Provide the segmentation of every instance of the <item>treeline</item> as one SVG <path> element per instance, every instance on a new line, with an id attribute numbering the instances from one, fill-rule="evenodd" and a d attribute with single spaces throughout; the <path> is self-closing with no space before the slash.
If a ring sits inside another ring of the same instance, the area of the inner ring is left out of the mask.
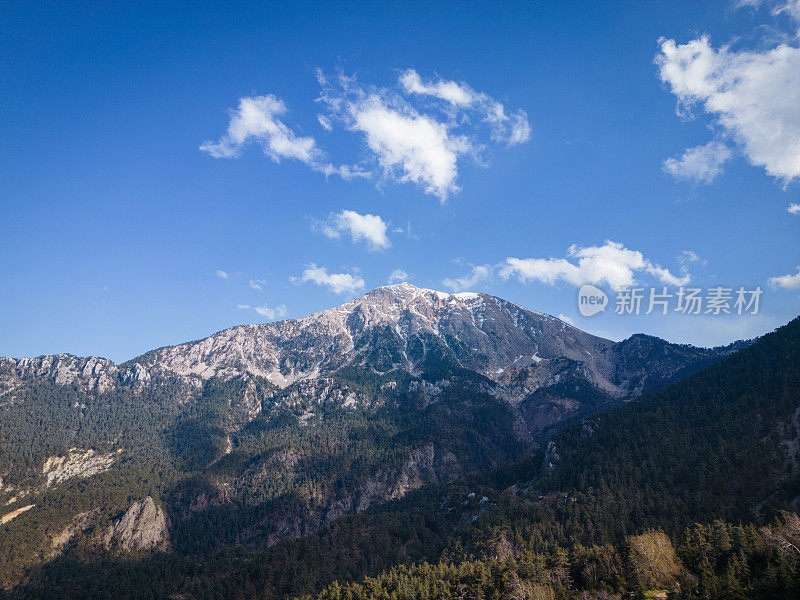
<path id="1" fill-rule="evenodd" d="M 307 596 L 303 600 L 445 600 L 454 598 L 485 599 L 579 600 L 623 598 L 669 598 L 677 600 L 769 600 L 800 597 L 800 552 L 795 545 L 800 541 L 800 520 L 795 514 L 783 514 L 769 527 L 758 530 L 752 526 L 734 526 L 718 520 L 708 525 L 696 524 L 684 531 L 677 551 L 668 536 L 656 530 L 627 538 L 621 545 L 584 547 L 579 545 L 547 554 L 524 552 L 456 563 L 444 561 L 396 567 L 379 576 L 345 584 L 334 582 L 317 595 Z"/>

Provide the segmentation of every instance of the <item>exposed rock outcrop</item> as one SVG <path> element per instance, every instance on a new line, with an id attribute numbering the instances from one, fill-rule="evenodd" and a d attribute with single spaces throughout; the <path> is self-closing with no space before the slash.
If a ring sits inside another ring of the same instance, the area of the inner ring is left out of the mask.
<path id="1" fill-rule="evenodd" d="M 615 343 L 583 332 L 551 316 L 533 312 L 507 301 L 484 294 L 463 293 L 451 294 L 416 287 L 410 284 L 399 284 L 376 289 L 339 307 L 294 320 L 230 328 L 203 340 L 153 351 L 135 360 L 148 369 L 182 375 L 196 375 L 206 379 L 214 376 L 231 377 L 244 372 L 263 377 L 281 388 L 300 380 L 312 379 L 346 365 L 369 366 L 379 371 L 401 368 L 414 372 L 430 355 L 445 356 L 464 367 L 495 378 L 507 368 L 544 358 L 566 357 L 591 364 L 591 371 L 599 376 L 610 375 L 614 368 L 604 355 Z"/>
<path id="2" fill-rule="evenodd" d="M 74 477 L 87 477 L 101 473 L 109 469 L 120 451 L 107 453 L 99 453 L 91 449 L 85 450 L 71 448 L 67 456 L 52 456 L 45 461 L 42 472 L 46 479 L 46 485 L 49 486 L 55 483 L 60 483 Z"/>
<path id="3" fill-rule="evenodd" d="M 123 383 L 129 385 L 138 390 L 150 384 L 151 380 L 150 374 L 140 363 L 134 363 L 122 372 L 120 378 Z"/>
<path id="4" fill-rule="evenodd" d="M 82 358 L 66 354 L 55 354 L 23 359 L 0 358 L 0 391 L 12 389 L 32 379 L 49 381 L 57 385 L 75 385 L 84 391 L 103 393 L 113 388 L 117 381 L 118 368 L 111 360 L 95 357 Z"/>
<path id="5" fill-rule="evenodd" d="M 558 384 L 568 378 L 584 381 L 612 399 L 626 399 L 655 388 L 674 377 L 692 372 L 728 354 L 732 349 L 707 349 L 671 344 L 650 336 L 636 336 L 620 343 L 588 334 L 558 319 L 486 294 L 468 293 L 449 294 L 404 283 L 375 289 L 338 307 L 293 320 L 229 328 L 202 340 L 151 351 L 135 360 L 150 372 L 205 379 L 216 376 L 229 378 L 246 374 L 264 378 L 281 389 L 302 382 L 316 383 L 345 366 L 363 367 L 384 373 L 399 368 L 415 375 L 442 362 L 478 373 L 497 383 L 496 394 L 517 405 L 539 389 Z M 360 404 L 359 398 L 348 396 L 339 400 L 355 405 Z M 317 396 L 324 395 L 324 390 L 316 388 Z"/>
<path id="6" fill-rule="evenodd" d="M 0 524 L 4 524 L 12 520 L 21 514 L 35 507 L 35 504 L 31 504 L 20 508 L 0 516 Z"/>
<path id="7" fill-rule="evenodd" d="M 109 549 L 116 547 L 127 551 L 136 550 L 168 550 L 170 546 L 169 529 L 169 520 L 164 510 L 156 505 L 152 498 L 148 496 L 143 501 L 134 503 L 119 520 L 113 523 L 107 528 L 102 537 L 103 544 Z"/>

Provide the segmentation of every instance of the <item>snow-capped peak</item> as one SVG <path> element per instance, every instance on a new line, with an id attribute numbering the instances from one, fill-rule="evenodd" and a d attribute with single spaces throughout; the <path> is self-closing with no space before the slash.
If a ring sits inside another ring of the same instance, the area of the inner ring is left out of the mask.
<path id="1" fill-rule="evenodd" d="M 536 313 L 496 297 L 472 292 L 449 293 L 419 287 L 406 282 L 377 288 L 342 305 L 300 319 L 227 329 L 203 340 L 156 351 L 139 360 L 148 368 L 183 375 L 194 375 L 205 379 L 216 375 L 231 376 L 245 372 L 265 377 L 276 385 L 285 386 L 295 381 L 314 378 L 347 365 L 355 365 L 382 371 L 400 368 L 415 372 L 431 356 L 447 357 L 453 363 L 495 378 L 509 366 L 520 367 L 519 356 L 535 356 L 545 359 L 564 357 L 585 362 L 595 348 L 612 343 L 571 328 L 563 328 L 557 319 Z"/>

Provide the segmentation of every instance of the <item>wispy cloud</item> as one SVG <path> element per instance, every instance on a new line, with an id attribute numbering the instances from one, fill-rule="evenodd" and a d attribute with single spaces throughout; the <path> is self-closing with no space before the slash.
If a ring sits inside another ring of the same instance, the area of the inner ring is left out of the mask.
<path id="1" fill-rule="evenodd" d="M 625 248 L 621 243 L 606 241 L 602 246 L 581 247 L 574 245 L 569 248 L 567 258 L 517 258 L 509 257 L 500 268 L 499 275 L 505 279 L 514 277 L 525 283 L 535 281 L 553 285 L 560 281 L 576 286 L 587 284 L 606 284 L 615 289 L 621 289 L 635 285 L 637 281 L 636 276 L 640 273 L 647 273 L 663 283 L 670 285 L 686 285 L 690 280 L 690 274 L 684 273 L 682 277 L 674 276 L 669 270 L 658 265 L 645 258 L 641 252 Z"/>
<path id="2" fill-rule="evenodd" d="M 231 111 L 227 130 L 217 141 L 207 140 L 199 148 L 215 158 L 234 158 L 240 156 L 245 146 L 251 143 L 260 145 L 265 155 L 274 161 L 296 160 L 327 176 L 336 175 L 346 180 L 372 177 L 374 167 L 382 173 L 382 179 L 417 185 L 426 193 L 437 196 L 443 201 L 460 190 L 458 179 L 461 159 L 470 158 L 481 164 L 480 155 L 487 147 L 481 139 L 482 130 L 488 130 L 488 141 L 514 146 L 530 140 L 530 126 L 525 112 L 521 110 L 508 111 L 504 105 L 485 93 L 476 91 L 466 83 L 436 78 L 425 82 L 414 69 L 402 71 L 396 86 L 388 89 L 364 84 L 341 73 L 329 78 L 318 69 L 317 76 L 322 91 L 318 100 L 324 107 L 324 112 L 318 115 L 318 123 L 328 133 L 340 124 L 345 130 L 362 136 L 368 155 L 367 159 L 358 164 L 333 164 L 312 136 L 298 134 L 286 121 L 288 110 L 283 100 L 271 94 L 241 97 L 237 108 Z"/>
<path id="3" fill-rule="evenodd" d="M 324 123 L 341 123 L 346 130 L 362 135 L 367 148 L 385 179 L 418 185 L 425 193 L 437 196 L 443 201 L 460 189 L 458 184 L 459 164 L 464 157 L 477 160 L 485 145 L 480 140 L 480 133 L 468 116 L 478 114 L 478 122 L 488 122 L 492 141 L 514 145 L 529 140 L 530 128 L 523 110 L 507 115 L 503 106 L 485 94 L 475 92 L 468 84 L 442 80 L 424 83 L 415 70 L 406 70 L 400 75 L 397 88 L 387 89 L 362 84 L 354 77 L 340 73 L 330 78 L 318 70 L 317 74 L 322 90 L 320 100 L 325 108 Z M 441 100 L 445 105 L 433 106 L 426 102 L 427 97 Z"/>
<path id="4" fill-rule="evenodd" d="M 298 136 L 278 118 L 288 113 L 285 104 L 273 95 L 245 97 L 240 99 L 238 108 L 232 112 L 227 132 L 216 142 L 206 141 L 199 148 L 216 158 L 229 158 L 239 156 L 243 147 L 247 142 L 254 141 L 260 143 L 265 154 L 277 162 L 285 158 L 295 159 L 308 164 L 315 162 L 320 153 L 313 138 Z"/>
<path id="5" fill-rule="evenodd" d="M 693 263 L 697 263 L 701 265 L 706 265 L 708 261 L 700 256 L 693 250 L 684 250 L 679 254 L 678 259 L 683 265 L 687 265 Z"/>
<path id="6" fill-rule="evenodd" d="M 365 283 L 362 278 L 348 273 L 329 273 L 325 267 L 319 267 L 315 263 L 311 263 L 303 272 L 300 277 L 295 279 L 301 282 L 310 282 L 318 285 L 327 287 L 336 294 L 347 293 L 356 293 L 364 289 Z"/>
<path id="7" fill-rule="evenodd" d="M 405 227 L 399 226 L 393 228 L 392 232 L 398 234 L 404 234 L 407 239 L 418 239 L 418 237 L 415 233 L 413 229 L 410 221 L 408 221 Z"/>
<path id="8" fill-rule="evenodd" d="M 663 162 L 663 169 L 668 173 L 680 179 L 689 180 L 699 183 L 710 183 L 721 173 L 723 164 L 731 158 L 732 152 L 726 145 L 716 141 L 712 141 L 704 145 L 686 149 L 680 158 L 670 158 Z"/>
<path id="9" fill-rule="evenodd" d="M 444 101 L 459 109 L 476 113 L 482 121 L 489 124 L 493 141 L 504 142 L 509 145 L 516 145 L 529 141 L 531 131 L 525 111 L 519 109 L 508 115 L 504 105 L 484 93 L 475 91 L 468 83 L 438 78 L 425 82 L 414 69 L 407 69 L 400 77 L 400 84 L 406 93 L 433 97 Z"/>
<path id="10" fill-rule="evenodd" d="M 229 273 L 223 270 L 217 270 L 216 272 L 216 276 L 221 279 L 225 279 L 225 280 L 229 279 L 230 275 Z"/>
<path id="11" fill-rule="evenodd" d="M 800 214 L 800 203 L 792 203 L 787 207 L 787 211 L 791 214 L 795 214 L 794 215 Z"/>
<path id="12" fill-rule="evenodd" d="M 564 322 L 574 326 L 575 324 L 575 320 L 570 317 L 562 313 L 557 314 L 557 318 Z"/>
<path id="13" fill-rule="evenodd" d="M 275 307 L 261 306 L 254 307 L 255 312 L 262 316 L 263 316 L 270 320 L 274 320 L 284 318 L 288 315 L 288 311 L 285 305 L 280 305 Z"/>
<path id="14" fill-rule="evenodd" d="M 382 250 L 387 248 L 391 245 L 387 235 L 387 224 L 379 215 L 361 214 L 351 210 L 343 210 L 337 213 L 332 213 L 326 221 L 314 223 L 314 227 L 330 238 L 337 239 L 343 235 L 349 235 L 353 242 L 366 241 L 371 250 Z"/>
<path id="15" fill-rule="evenodd" d="M 357 167 L 346 165 L 335 166 L 325 160 L 325 154 L 318 146 L 312 137 L 298 135 L 281 120 L 288 111 L 283 101 L 273 95 L 242 97 L 237 109 L 233 110 L 227 130 L 217 142 L 205 141 L 199 148 L 215 158 L 235 158 L 241 155 L 243 147 L 249 143 L 256 143 L 260 145 L 265 155 L 277 163 L 284 159 L 297 160 L 326 175 L 338 175 L 345 179 L 370 176 Z"/>
<path id="16" fill-rule="evenodd" d="M 464 291 L 468 291 L 480 283 L 489 279 L 492 273 L 492 268 L 488 265 L 472 265 L 469 274 L 460 277 L 444 279 L 442 283 L 455 292 Z"/>
<path id="17" fill-rule="evenodd" d="M 262 279 L 250 279 L 248 283 L 249 287 L 253 289 L 258 291 L 262 290 L 264 285 L 266 284 L 266 280 Z"/>
<path id="18" fill-rule="evenodd" d="M 369 151 L 385 178 L 403 183 L 412 183 L 443 200 L 460 189 L 456 183 L 459 157 L 476 152 L 476 148 L 466 136 L 453 134 L 447 124 L 430 115 L 420 113 L 397 94 L 375 88 L 363 87 L 353 78 L 341 74 L 331 79 L 318 71 L 318 79 L 323 90 L 320 100 L 325 105 L 329 120 L 340 123 L 349 131 L 361 134 Z"/>
<path id="19" fill-rule="evenodd" d="M 408 273 L 404 270 L 400 268 L 397 268 L 393 270 L 388 279 L 388 283 L 392 284 L 395 283 L 400 283 L 409 281 L 410 278 Z"/>

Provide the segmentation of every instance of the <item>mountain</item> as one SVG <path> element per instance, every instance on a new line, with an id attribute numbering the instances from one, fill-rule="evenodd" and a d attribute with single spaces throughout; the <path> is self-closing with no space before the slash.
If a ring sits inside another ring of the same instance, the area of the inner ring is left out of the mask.
<path id="1" fill-rule="evenodd" d="M 0 403 L 12 402 L 14 391 L 29 382 L 45 380 L 103 394 L 118 385 L 140 390 L 157 382 L 169 381 L 182 387 L 187 396 L 201 392 L 204 382 L 212 378 L 262 380 L 280 390 L 332 376 L 349 367 L 381 374 L 400 371 L 429 380 L 445 379 L 459 368 L 485 377 L 492 393 L 518 407 L 534 435 L 569 417 L 584 414 L 617 400 L 635 397 L 688 374 L 730 353 L 735 347 L 708 349 L 672 344 L 650 336 L 638 335 L 619 343 L 588 334 L 556 318 L 486 294 L 466 293 L 449 294 L 404 283 L 378 288 L 343 305 L 300 319 L 228 328 L 202 340 L 154 350 L 118 366 L 103 358 L 78 358 L 63 354 L 29 359 L 0 358 Z M 249 399 L 251 413 L 260 411 L 259 398 Z M 254 395 L 253 385 L 246 390 Z"/>
<path id="2" fill-rule="evenodd" d="M 663 389 L 569 424 L 544 447 L 525 455 L 505 452 L 498 442 L 508 435 L 510 405 L 482 393 L 483 382 L 459 375 L 434 398 L 386 396 L 384 406 L 333 411 L 303 427 L 284 414 L 272 416 L 263 411 L 234 437 L 234 449 L 213 464 L 171 479 L 162 466 L 155 474 L 116 455 L 101 455 L 112 467 L 85 480 L 67 479 L 8 507 L 17 511 L 33 505 L 6 524 L 0 542 L 6 586 L 17 572 L 21 551 L 31 544 L 39 554 L 10 595 L 14 598 L 285 598 L 319 592 L 319 599 L 466 597 L 593 599 L 648 597 L 762 599 L 797 597 L 800 587 L 800 562 L 795 551 L 800 522 L 788 512 L 800 496 L 798 469 L 800 386 L 800 318 L 785 327 Z M 265 545 L 258 530 L 278 512 L 284 526 L 303 527 L 302 513 L 291 511 L 290 498 L 316 498 L 331 492 L 339 516 L 318 528 L 305 528 Z M 485 443 L 474 457 L 488 450 L 508 466 L 492 472 L 478 469 L 434 480 L 439 449 L 450 448 L 457 461 L 467 461 L 472 444 Z M 325 481 L 342 466 L 356 476 L 333 478 L 339 490 L 359 490 L 350 500 L 383 490 L 384 498 L 361 511 L 350 511 Z M 61 461 L 48 461 L 49 474 L 98 465 L 100 455 L 72 452 Z M 262 495 L 301 473 L 313 482 L 269 502 Z M 213 378 L 205 384 L 203 398 L 236 398 L 238 392 Z M 634 335 L 634 362 L 665 343 Z M 383 376 L 363 380 L 361 390 L 381 391 Z M 394 462 L 385 450 L 410 441 L 415 450 L 398 452 Z M 359 468 L 379 451 L 374 470 Z M 13 410 L 36 400 L 26 396 Z M 473 417 L 474 428 L 457 427 Z"/>
<path id="3" fill-rule="evenodd" d="M 58 355 L 24 359 L 0 358 L 0 500 L 2 521 L 0 585 L 12 586 L 38 572 L 42 564 L 87 564 L 113 556 L 162 549 L 177 560 L 195 561 L 230 552 L 272 557 L 293 540 L 312 540 L 333 525 L 363 541 L 367 522 L 420 533 L 415 544 L 395 545 L 373 568 L 404 558 L 424 559 L 466 520 L 477 519 L 494 504 L 478 495 L 437 497 L 435 490 L 486 480 L 489 474 L 537 457 L 537 449 L 567 425 L 664 387 L 724 358 L 743 345 L 709 349 L 673 344 L 641 334 L 618 343 L 585 333 L 560 320 L 485 294 L 448 294 L 401 284 L 376 289 L 343 305 L 301 319 L 227 329 L 205 339 L 158 349 L 119 365 L 105 359 Z M 431 506 L 450 507 L 445 521 L 433 518 L 434 529 L 417 530 L 418 520 L 432 514 Z M 417 496 L 433 503 L 423 511 L 410 513 L 395 506 Z"/>
<path id="4" fill-rule="evenodd" d="M 339 307 L 296 320 L 227 329 L 201 341 L 156 350 L 130 361 L 129 365 L 140 365 L 150 372 L 206 379 L 215 376 L 229 377 L 245 373 L 261 377 L 279 387 L 333 373 L 345 366 L 357 366 L 383 373 L 400 369 L 419 376 L 443 361 L 480 374 L 499 384 L 505 397 L 517 401 L 533 390 L 552 382 L 558 373 L 573 367 L 594 387 L 616 398 L 634 396 L 685 369 L 717 359 L 725 352 L 673 345 L 648 336 L 636 336 L 621 345 L 584 332 L 552 316 L 531 311 L 513 303 L 489 295 L 465 292 L 449 294 L 404 283 L 378 288 Z"/>

